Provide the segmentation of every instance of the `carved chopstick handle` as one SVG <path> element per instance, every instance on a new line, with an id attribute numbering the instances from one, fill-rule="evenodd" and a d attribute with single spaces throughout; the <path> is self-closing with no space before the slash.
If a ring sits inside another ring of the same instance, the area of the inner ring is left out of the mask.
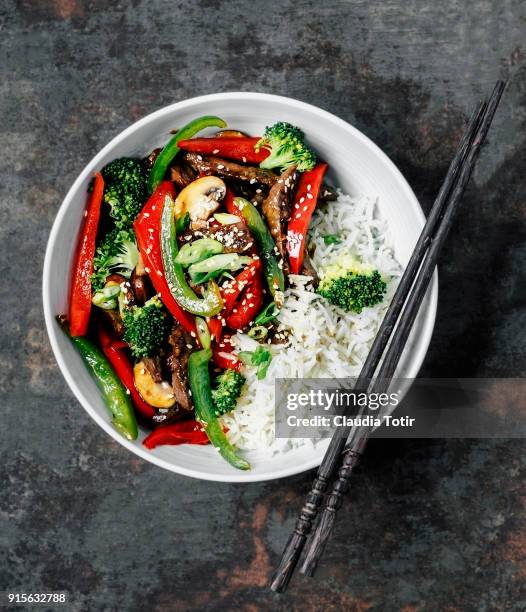
<path id="1" fill-rule="evenodd" d="M 328 479 L 318 473 L 312 484 L 311 489 L 306 498 L 296 523 L 294 530 L 289 538 L 282 555 L 280 563 L 273 577 L 270 587 L 274 592 L 282 592 L 286 589 L 303 548 L 307 538 L 312 528 L 312 524 L 321 505 L 326 490 L 328 485 Z"/>
<path id="2" fill-rule="evenodd" d="M 319 522 L 309 542 L 307 552 L 302 566 L 300 572 L 305 575 L 312 576 L 316 568 L 318 561 L 322 554 L 329 538 L 335 521 L 337 511 L 342 505 L 345 494 L 349 490 L 350 479 L 354 470 L 359 463 L 362 454 L 359 450 L 351 448 L 345 451 L 341 467 L 338 471 L 338 477 L 334 482 L 330 493 L 326 500 Z"/>

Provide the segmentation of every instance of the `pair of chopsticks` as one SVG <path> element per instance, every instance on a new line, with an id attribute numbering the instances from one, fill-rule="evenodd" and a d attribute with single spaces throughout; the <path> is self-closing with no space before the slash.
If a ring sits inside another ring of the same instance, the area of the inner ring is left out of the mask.
<path id="1" fill-rule="evenodd" d="M 451 226 L 501 98 L 506 83 L 498 80 L 489 99 L 480 103 L 470 120 L 400 282 L 355 385 L 356 392 L 381 391 L 389 386 L 389 382 L 393 377 Z M 349 486 L 349 480 L 364 451 L 372 429 L 364 427 L 338 429 L 333 436 L 296 522 L 295 528 L 287 543 L 270 586 L 273 591 L 284 592 L 295 569 L 324 499 L 325 503 L 315 530 L 309 540 L 300 573 L 312 576 L 332 531 L 338 509 Z M 334 483 L 326 496 L 330 482 Z"/>

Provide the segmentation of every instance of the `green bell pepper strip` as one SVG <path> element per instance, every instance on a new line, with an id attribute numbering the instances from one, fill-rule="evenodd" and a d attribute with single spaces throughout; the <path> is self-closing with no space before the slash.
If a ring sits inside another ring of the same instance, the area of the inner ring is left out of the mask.
<path id="1" fill-rule="evenodd" d="M 184 267 L 186 267 L 199 262 L 217 254 L 223 253 L 224 247 L 219 241 L 205 237 L 183 245 L 176 258 L 176 262 Z"/>
<path id="2" fill-rule="evenodd" d="M 215 408 L 212 396 L 209 369 L 209 362 L 212 356 L 212 351 L 207 348 L 191 353 L 188 363 L 188 374 L 196 418 L 202 425 L 210 441 L 229 464 L 238 469 L 245 470 L 250 469 L 250 464 L 238 455 L 234 446 L 229 442 L 215 413 Z"/>
<path id="3" fill-rule="evenodd" d="M 211 345 L 211 336 L 210 331 L 205 319 L 196 316 L 196 330 L 197 336 L 201 345 L 205 349 L 209 349 Z"/>
<path id="4" fill-rule="evenodd" d="M 100 349 L 85 337 L 71 337 L 67 324 L 61 317 L 56 318 L 66 334 L 79 352 L 83 360 L 88 367 L 96 383 L 103 395 L 106 404 L 112 416 L 112 422 L 115 428 L 125 437 L 130 440 L 135 440 L 138 435 L 137 423 L 131 399 L 121 381 Z"/>
<path id="5" fill-rule="evenodd" d="M 193 137 L 198 132 L 208 127 L 216 127 L 223 128 L 227 125 L 225 121 L 216 116 L 203 116 L 193 120 L 180 129 L 165 146 L 157 157 L 149 175 L 148 184 L 149 194 L 153 192 L 163 179 L 168 168 L 175 156 L 180 150 L 178 145 L 179 141 L 186 140 Z"/>
<path id="6" fill-rule="evenodd" d="M 208 285 L 204 298 L 198 298 L 187 282 L 183 267 L 175 261 L 178 253 L 176 230 L 176 224 L 174 216 L 174 201 L 170 196 L 166 196 L 161 218 L 160 241 L 165 278 L 171 293 L 176 302 L 185 310 L 193 314 L 205 317 L 211 317 L 220 312 L 223 306 L 223 301 L 219 288 L 215 282 L 211 281 Z"/>
<path id="7" fill-rule="evenodd" d="M 271 234 L 263 219 L 253 204 L 246 199 L 238 197 L 234 199 L 234 203 L 239 210 L 259 247 L 259 254 L 262 261 L 264 274 L 271 294 L 277 307 L 281 307 L 283 299 L 283 294 L 285 287 L 285 278 L 277 256 L 278 251 Z"/>
<path id="8" fill-rule="evenodd" d="M 253 258 L 249 256 L 242 256 L 236 253 L 228 253 L 226 254 L 222 254 L 214 255 L 193 264 L 189 267 L 188 272 L 193 282 L 198 282 L 199 275 L 207 275 L 214 272 L 220 273 L 224 271 L 235 271 L 252 262 Z"/>

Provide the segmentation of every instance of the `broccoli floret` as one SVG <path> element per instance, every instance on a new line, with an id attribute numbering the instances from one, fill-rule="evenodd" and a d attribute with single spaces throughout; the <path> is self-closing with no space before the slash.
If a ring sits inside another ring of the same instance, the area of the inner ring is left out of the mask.
<path id="1" fill-rule="evenodd" d="M 136 159 L 123 157 L 112 161 L 103 168 L 102 173 L 105 182 L 104 195 L 104 200 L 110 207 L 110 214 L 115 221 L 115 225 L 120 228 L 130 227 L 142 208 L 147 196 L 147 177 L 140 160 Z"/>
<path id="2" fill-rule="evenodd" d="M 292 165 L 296 163 L 298 171 L 303 172 L 310 170 L 315 166 L 316 161 L 316 157 L 314 153 L 305 142 L 305 137 L 303 132 L 298 128 L 286 122 L 279 122 L 271 126 L 266 128 L 262 137 L 256 144 L 256 152 L 265 147 L 270 151 L 270 155 L 260 163 L 260 167 L 268 169 L 279 168 L 282 172 Z"/>
<path id="3" fill-rule="evenodd" d="M 167 318 L 161 301 L 156 295 L 141 307 L 137 306 L 133 306 L 124 312 L 123 319 L 125 330 L 124 335 L 124 339 L 129 345 L 133 355 L 138 358 L 150 356 L 158 351 L 163 343 L 167 332 Z"/>
<path id="4" fill-rule="evenodd" d="M 370 266 L 362 264 L 349 255 L 343 255 L 327 267 L 318 288 L 318 293 L 324 297 L 332 304 L 348 312 L 360 313 L 366 307 L 374 306 L 382 301 L 386 290 L 386 284 L 379 272 Z"/>
<path id="5" fill-rule="evenodd" d="M 215 407 L 216 416 L 220 416 L 232 411 L 235 407 L 245 381 L 245 377 L 234 369 L 227 369 L 217 377 L 218 386 L 212 390 L 212 395 Z"/>
<path id="6" fill-rule="evenodd" d="M 129 278 L 138 261 L 138 250 L 136 245 L 135 236 L 131 229 L 123 229 L 115 228 L 107 234 L 97 248 L 94 259 L 94 271 L 91 278 L 92 285 L 95 292 L 101 290 L 104 286 L 107 276 L 112 273 L 116 273 L 120 274 L 126 278 Z"/>

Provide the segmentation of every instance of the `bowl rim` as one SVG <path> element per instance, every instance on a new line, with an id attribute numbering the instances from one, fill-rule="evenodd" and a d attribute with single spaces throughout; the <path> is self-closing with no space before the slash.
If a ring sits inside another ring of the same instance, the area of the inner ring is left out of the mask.
<path id="1" fill-rule="evenodd" d="M 206 103 L 222 100 L 237 99 L 249 102 L 253 100 L 284 103 L 320 116 L 347 131 L 351 131 L 360 143 L 381 158 L 387 167 L 397 179 L 409 204 L 423 227 L 425 216 L 417 198 L 404 176 L 387 154 L 368 137 L 351 124 L 330 112 L 308 103 L 290 97 L 267 93 L 232 91 L 228 92 L 208 94 L 185 99 L 163 107 L 143 117 L 130 125 L 114 137 L 86 164 L 73 183 L 63 200 L 56 214 L 47 242 L 43 269 L 42 290 L 43 307 L 46 329 L 52 350 L 60 370 L 76 399 L 96 423 L 117 442 L 136 455 L 155 465 L 178 474 L 203 480 L 236 483 L 267 481 L 294 475 L 318 467 L 321 461 L 321 455 L 295 466 L 286 466 L 279 470 L 268 473 L 253 474 L 249 472 L 226 474 L 212 474 L 175 465 L 121 436 L 113 427 L 110 422 L 103 419 L 92 406 L 88 398 L 79 389 L 61 352 L 58 342 L 58 327 L 55 321 L 55 314 L 51 308 L 51 282 L 52 278 L 51 259 L 63 220 L 74 196 L 87 177 L 94 172 L 106 154 L 138 129 L 164 116 L 187 108 L 199 103 Z M 427 294 L 428 306 L 425 312 L 418 344 L 410 360 L 410 368 L 406 378 L 415 378 L 423 362 L 431 340 L 436 317 L 438 298 L 438 275 L 436 269 Z"/>

